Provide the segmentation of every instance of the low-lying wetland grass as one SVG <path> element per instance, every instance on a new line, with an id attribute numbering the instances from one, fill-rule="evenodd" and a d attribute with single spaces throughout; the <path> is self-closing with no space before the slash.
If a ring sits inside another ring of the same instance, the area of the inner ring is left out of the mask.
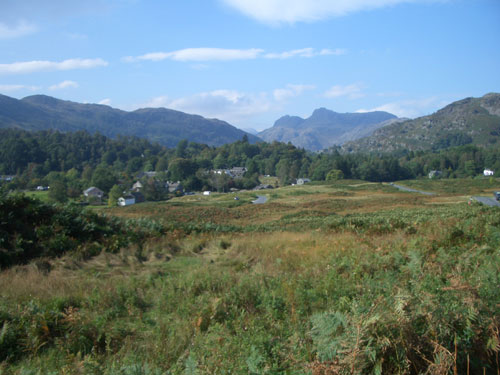
<path id="1" fill-rule="evenodd" d="M 253 205 L 243 198 L 243 204 L 232 206 L 219 204 L 230 197 L 210 197 L 199 204 L 184 197 L 166 202 L 103 210 L 107 215 L 144 220 L 140 225 L 158 234 L 113 253 L 104 252 L 83 262 L 69 254 L 3 270 L 0 274 L 0 374 L 229 374 L 498 374 L 500 343 L 500 210 L 467 203 L 441 191 L 438 198 L 399 192 L 390 187 L 345 180 L 337 184 L 296 187 L 307 193 L 289 194 L 293 187 L 266 192 L 271 199 L 265 205 Z M 350 195 L 331 195 L 343 190 Z"/>

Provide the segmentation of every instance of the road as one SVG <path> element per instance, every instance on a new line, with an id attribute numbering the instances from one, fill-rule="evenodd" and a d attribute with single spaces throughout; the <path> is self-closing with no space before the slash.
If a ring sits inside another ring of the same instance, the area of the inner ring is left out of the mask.
<path id="1" fill-rule="evenodd" d="M 484 204 L 488 206 L 493 207 L 495 206 L 500 207 L 500 202 L 499 202 L 492 198 L 477 196 L 473 196 L 472 198 L 480 203 Z"/>
<path id="2" fill-rule="evenodd" d="M 419 194 L 430 195 L 435 195 L 436 193 L 431 192 L 427 192 L 414 189 L 399 185 L 392 183 L 388 184 L 394 187 L 403 191 L 421 193 Z"/>
<path id="3" fill-rule="evenodd" d="M 257 196 L 257 199 L 251 202 L 254 204 L 263 204 L 267 202 L 268 198 L 265 196 Z"/>

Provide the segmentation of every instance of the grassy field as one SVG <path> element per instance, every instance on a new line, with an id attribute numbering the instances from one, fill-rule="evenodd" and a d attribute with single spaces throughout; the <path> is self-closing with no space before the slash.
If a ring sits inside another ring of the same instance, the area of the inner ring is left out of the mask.
<path id="1" fill-rule="evenodd" d="M 386 184 L 346 180 L 333 183 L 287 187 L 259 192 L 270 200 L 264 205 L 252 205 L 256 192 L 185 196 L 163 202 L 113 208 L 99 207 L 101 213 L 160 230 L 161 235 L 114 253 L 103 253 L 84 262 L 69 255 L 50 261 L 50 272 L 37 262 L 4 270 L 0 273 L 0 374 L 312 374 L 499 374 L 500 338 L 500 209 L 468 204 L 468 196 L 500 189 L 500 180 L 474 180 L 404 181 L 399 184 L 437 193 L 433 196 L 402 192 Z"/>
<path id="2" fill-rule="evenodd" d="M 42 201 L 47 202 L 49 201 L 49 198 L 48 191 L 27 191 L 25 194 L 30 197 L 32 197 L 38 199 Z"/>

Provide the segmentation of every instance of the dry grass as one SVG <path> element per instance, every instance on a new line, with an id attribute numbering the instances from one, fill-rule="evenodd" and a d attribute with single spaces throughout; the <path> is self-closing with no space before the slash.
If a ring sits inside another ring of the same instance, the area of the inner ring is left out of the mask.
<path id="1" fill-rule="evenodd" d="M 293 232 L 282 232 L 238 235 L 230 238 L 231 246 L 227 251 L 211 253 L 209 247 L 204 253 L 212 259 L 216 259 L 221 262 L 236 262 L 240 268 L 245 268 L 253 272 L 274 275 L 283 272 L 292 272 L 299 273 L 317 268 L 315 272 L 322 272 L 327 270 L 329 257 L 334 253 L 358 251 L 359 253 L 376 251 L 382 254 L 389 252 L 404 245 L 408 239 L 404 233 L 398 232 L 382 236 L 362 237 L 353 233 L 327 233 L 319 231 L 297 233 Z"/>
<path id="2" fill-rule="evenodd" d="M 61 297 L 78 296 L 85 294 L 88 289 L 87 278 L 78 276 L 74 271 L 58 266 L 51 272 L 40 271 L 34 264 L 23 266 L 18 266 L 5 270 L 0 273 L 0 297 L 7 300 L 20 301 L 31 300 L 34 296 L 41 300 L 48 300 L 52 298 L 56 295 Z"/>

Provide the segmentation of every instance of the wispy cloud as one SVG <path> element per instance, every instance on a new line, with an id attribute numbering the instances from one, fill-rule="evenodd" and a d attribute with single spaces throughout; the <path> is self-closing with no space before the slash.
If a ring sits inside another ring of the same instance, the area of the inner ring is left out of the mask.
<path id="1" fill-rule="evenodd" d="M 4 23 L 0 23 L 0 39 L 8 39 L 15 38 L 27 35 L 36 32 L 37 30 L 36 26 L 25 21 L 21 20 L 14 26 L 10 26 Z"/>
<path id="2" fill-rule="evenodd" d="M 271 105 L 266 93 L 257 94 L 240 92 L 235 90 L 227 90 L 223 89 L 199 93 L 189 96 L 171 100 L 166 96 L 162 96 L 154 98 L 145 105 L 148 107 L 165 107 L 189 113 L 195 113 L 200 114 L 206 117 L 223 119 L 229 121 L 238 121 L 239 119 L 268 111 Z"/>
<path id="3" fill-rule="evenodd" d="M 56 84 L 55 84 L 49 87 L 49 90 L 54 91 L 54 90 L 58 90 L 70 88 L 78 88 L 79 86 L 77 82 L 68 80 L 66 80 Z"/>
<path id="4" fill-rule="evenodd" d="M 107 106 L 111 105 L 111 99 L 107 98 L 104 99 L 98 102 L 98 104 L 103 105 L 109 105 Z"/>
<path id="5" fill-rule="evenodd" d="M 363 97 L 366 95 L 362 92 L 363 88 L 363 85 L 356 83 L 357 84 L 344 85 L 346 86 L 339 85 L 335 85 L 325 92 L 324 95 L 325 97 L 330 98 L 346 97 L 350 99 L 358 99 Z"/>
<path id="6" fill-rule="evenodd" d="M 342 55 L 346 53 L 346 50 L 342 49 L 334 49 L 336 50 L 328 49 L 323 49 L 319 51 L 312 48 L 302 48 L 304 49 L 299 49 L 281 52 L 279 53 L 268 53 L 264 55 L 265 58 L 274 59 L 286 59 L 296 57 L 306 57 L 308 58 L 317 56 L 336 55 Z"/>
<path id="7" fill-rule="evenodd" d="M 59 62 L 47 61 L 39 60 L 22 62 L 18 62 L 7 64 L 0 64 L 0 74 L 23 74 L 47 71 L 62 71 L 78 69 L 87 69 L 105 66 L 108 66 L 107 62 L 99 58 L 93 59 L 78 59 L 69 59 Z"/>
<path id="8" fill-rule="evenodd" d="M 0 84 L 0 92 L 8 92 L 24 90 L 35 91 L 39 90 L 42 87 L 38 86 L 31 85 L 13 84 Z"/>
<path id="9" fill-rule="evenodd" d="M 396 5 L 402 3 L 418 3 L 438 1 L 441 0 L 334 0 L 270 0 L 221 0 L 227 5 L 248 16 L 261 22 L 274 25 L 282 23 L 311 22 L 328 18 L 343 16 L 350 13 Z"/>
<path id="10" fill-rule="evenodd" d="M 298 96 L 307 90 L 311 90 L 315 89 L 315 85 L 293 84 L 288 84 L 285 88 L 281 88 L 273 90 L 273 96 L 275 100 L 280 101 L 286 100 L 290 98 Z"/>
<path id="11" fill-rule="evenodd" d="M 135 57 L 127 57 L 123 59 L 128 62 L 145 60 L 154 61 L 159 61 L 168 59 L 178 61 L 221 61 L 240 60 L 255 59 L 264 51 L 260 49 L 233 49 L 211 48 L 189 48 L 170 52 L 159 52 L 149 53 Z"/>
<path id="12" fill-rule="evenodd" d="M 427 115 L 438 109 L 443 107 L 454 100 L 447 100 L 434 96 L 425 98 L 404 100 L 387 103 L 370 109 L 361 109 L 356 112 L 385 111 L 393 114 L 399 117 L 415 118 L 421 116 Z"/>
<path id="13" fill-rule="evenodd" d="M 279 88 L 269 92 L 251 93 L 225 89 L 203 92 L 184 97 L 172 99 L 167 96 L 158 96 L 140 106 L 143 107 L 164 107 L 190 113 L 195 113 L 210 118 L 216 118 L 224 120 L 236 125 L 244 123 L 257 116 L 274 111 L 281 110 L 286 100 L 296 97 L 300 95 L 307 90 L 312 90 L 316 86 L 303 84 L 289 84 L 284 88 Z"/>
<path id="14" fill-rule="evenodd" d="M 275 59 L 286 59 L 296 57 L 309 57 L 333 55 L 343 55 L 347 51 L 343 49 L 326 49 L 317 50 L 311 47 L 281 52 L 273 52 L 267 53 L 262 49 L 257 48 L 247 49 L 200 48 L 190 48 L 169 52 L 155 52 L 137 56 L 128 56 L 121 59 L 126 62 L 153 61 L 171 60 L 185 62 L 225 61 L 240 60 L 248 60 L 260 58 Z"/>

